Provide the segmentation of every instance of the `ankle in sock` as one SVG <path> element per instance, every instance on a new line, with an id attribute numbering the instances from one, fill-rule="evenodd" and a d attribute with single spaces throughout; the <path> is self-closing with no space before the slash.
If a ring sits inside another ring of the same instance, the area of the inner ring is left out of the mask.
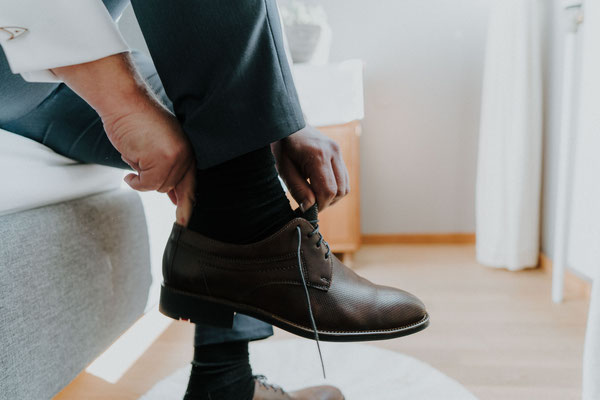
<path id="1" fill-rule="evenodd" d="M 255 385 L 249 361 L 248 341 L 241 342 L 230 342 L 199 346 L 195 348 L 190 379 L 184 400 L 249 400 L 253 398 Z"/>
<path id="2" fill-rule="evenodd" d="M 274 159 L 269 146 L 262 148 L 205 170 L 198 170 L 196 184 L 196 202 L 188 228 L 209 237 L 220 241 L 239 244 L 256 242 L 271 235 L 295 217 L 279 181 Z"/>

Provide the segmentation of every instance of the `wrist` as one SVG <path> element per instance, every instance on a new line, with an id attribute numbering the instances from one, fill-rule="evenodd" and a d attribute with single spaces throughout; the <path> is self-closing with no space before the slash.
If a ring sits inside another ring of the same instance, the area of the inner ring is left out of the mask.
<path id="1" fill-rule="evenodd" d="M 122 53 L 103 58 L 92 62 L 53 69 L 52 71 L 60 78 L 74 91 L 93 107 L 103 120 L 114 118 L 124 115 L 143 111 L 156 106 L 158 102 L 149 90 L 142 78 L 138 74 L 128 53 Z"/>
<path id="2" fill-rule="evenodd" d="M 143 88 L 132 87 L 128 89 L 122 89 L 103 98 L 97 102 L 94 108 L 104 122 L 115 120 L 128 116 L 139 114 L 146 114 L 157 111 L 158 107 L 162 108 L 154 98 Z"/>

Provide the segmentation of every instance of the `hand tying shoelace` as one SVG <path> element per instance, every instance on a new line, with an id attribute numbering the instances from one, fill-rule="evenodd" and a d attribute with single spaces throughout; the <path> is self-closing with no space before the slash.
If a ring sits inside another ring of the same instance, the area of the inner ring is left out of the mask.
<path id="1" fill-rule="evenodd" d="M 300 226 L 297 226 L 298 242 L 297 253 L 298 265 L 305 292 L 308 308 L 310 318 L 320 359 L 324 379 L 326 379 L 326 373 L 320 345 L 318 332 L 312 309 L 308 288 L 302 265 L 301 251 L 302 233 Z M 316 245 L 319 248 L 323 242 L 327 247 L 327 252 L 325 255 L 325 259 L 329 258 L 331 251 L 329 244 L 324 239 L 321 233 L 319 232 L 318 219 L 307 220 L 314 226 L 314 230 L 307 236 L 311 237 L 318 233 L 319 239 Z"/>

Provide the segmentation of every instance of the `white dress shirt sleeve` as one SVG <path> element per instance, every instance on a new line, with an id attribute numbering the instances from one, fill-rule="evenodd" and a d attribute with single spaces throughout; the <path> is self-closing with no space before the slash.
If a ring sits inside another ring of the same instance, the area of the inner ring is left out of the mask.
<path id="1" fill-rule="evenodd" d="M 0 0 L 0 41 L 8 62 L 13 73 L 22 75 L 25 80 L 33 82 L 56 82 L 60 81 L 49 69 L 58 67 L 79 64 L 96 60 L 115 54 L 129 51 L 128 47 L 101 0 Z"/>

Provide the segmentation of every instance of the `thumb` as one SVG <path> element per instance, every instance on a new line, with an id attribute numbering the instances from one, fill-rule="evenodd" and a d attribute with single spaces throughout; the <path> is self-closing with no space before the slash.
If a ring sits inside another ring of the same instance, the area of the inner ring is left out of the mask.
<path id="1" fill-rule="evenodd" d="M 188 225 L 194 207 L 195 181 L 195 168 L 191 167 L 187 171 L 182 179 L 175 187 L 175 194 L 177 202 L 176 215 L 176 219 L 177 223 L 185 227 Z"/>
<path id="2" fill-rule="evenodd" d="M 316 200 L 315 196 L 307 180 L 303 178 L 295 167 L 292 165 L 285 169 L 285 172 L 282 177 L 292 196 L 300 206 L 300 207 L 303 212 L 315 204 Z"/>
<path id="3" fill-rule="evenodd" d="M 168 191 L 167 194 L 169 198 L 174 205 L 177 205 L 177 196 L 174 189 L 172 189 Z"/>
<path id="4" fill-rule="evenodd" d="M 134 173 L 130 173 L 124 177 L 124 181 L 133 189 L 139 191 L 143 191 L 139 175 Z"/>

